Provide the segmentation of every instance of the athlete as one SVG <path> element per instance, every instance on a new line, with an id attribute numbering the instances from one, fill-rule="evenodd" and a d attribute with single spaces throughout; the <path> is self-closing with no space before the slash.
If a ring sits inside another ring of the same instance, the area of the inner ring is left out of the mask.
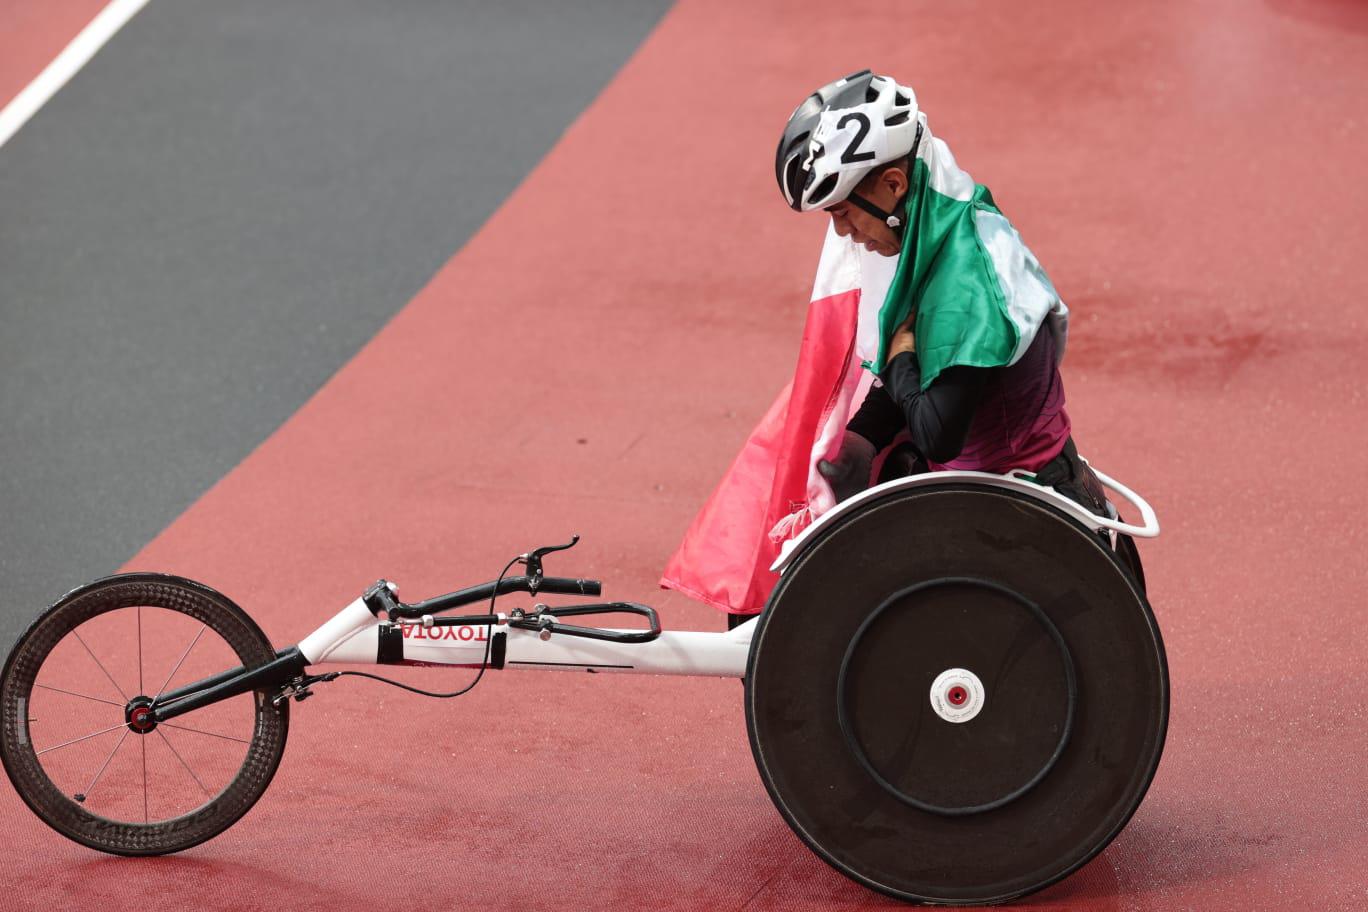
<path id="1" fill-rule="evenodd" d="M 1095 513 L 1109 514 L 1101 485 L 1074 449 L 1058 363 L 1063 355 L 1068 312 L 1039 263 L 995 205 L 990 192 L 958 167 L 946 143 L 932 136 L 912 90 L 866 70 L 829 83 L 805 99 L 790 117 L 777 151 L 776 174 L 786 202 L 794 211 L 825 211 L 837 233 L 882 256 L 900 260 L 879 315 L 878 379 L 848 425 L 837 457 L 818 466 L 839 501 L 869 487 L 877 454 L 887 449 L 879 479 L 938 469 L 967 469 L 1000 473 L 1022 468 Z"/>

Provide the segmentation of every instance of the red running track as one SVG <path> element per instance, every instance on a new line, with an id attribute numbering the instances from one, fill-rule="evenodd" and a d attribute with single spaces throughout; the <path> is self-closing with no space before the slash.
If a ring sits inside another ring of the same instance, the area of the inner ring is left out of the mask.
<path id="1" fill-rule="evenodd" d="M 411 304 L 284 426 L 128 565 L 198 577 L 242 602 L 279 645 L 294 642 L 383 574 L 413 599 L 491 576 L 511 553 L 579 531 L 586 541 L 553 568 L 608 579 L 607 595 L 655 602 L 670 628 L 719 628 L 715 613 L 652 586 L 684 527 L 791 369 L 821 227 L 781 209 L 769 164 L 775 135 L 804 90 L 866 64 L 914 84 L 936 132 L 996 195 L 1076 313 L 1065 377 L 1080 444 L 1096 463 L 1149 496 L 1166 529 L 1144 552 L 1174 679 L 1169 748 L 1149 796 L 1130 825 L 1097 861 L 1025 905 L 1061 909 L 1357 909 L 1367 905 L 1368 724 L 1365 720 L 1365 456 L 1365 245 L 1368 14 L 1354 2 L 1003 5 L 987 1 L 943 7 L 884 7 L 833 20 L 828 5 L 682 2 L 512 198 Z M 2 789 L 0 815 L 12 847 L 0 870 L 21 908 L 446 909 L 857 909 L 893 904 L 848 882 L 810 855 L 773 811 L 749 759 L 736 682 L 504 673 L 455 703 L 429 702 L 363 682 L 337 682 L 298 710 L 284 767 L 258 808 L 227 834 L 179 857 L 133 861 L 101 857 L 49 833 Z M 436 671 L 421 680 L 457 684 L 461 673 Z"/>

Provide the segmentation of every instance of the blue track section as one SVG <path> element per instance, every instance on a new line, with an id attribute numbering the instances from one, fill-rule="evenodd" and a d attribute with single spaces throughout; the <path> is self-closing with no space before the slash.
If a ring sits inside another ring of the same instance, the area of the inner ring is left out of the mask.
<path id="1" fill-rule="evenodd" d="M 152 0 L 0 153 L 0 517 L 0 641 L 7 644 L 42 606 L 86 579 L 113 571 L 274 430 L 367 341 L 486 220 L 649 33 L 668 5 L 661 0 L 561 3 L 401 2 Z M 516 238 L 532 258 L 544 238 Z M 365 434 L 366 415 L 356 415 L 356 433 Z"/>

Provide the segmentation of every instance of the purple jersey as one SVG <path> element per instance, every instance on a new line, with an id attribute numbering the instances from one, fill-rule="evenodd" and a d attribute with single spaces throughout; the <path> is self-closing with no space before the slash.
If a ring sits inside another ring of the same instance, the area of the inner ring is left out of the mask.
<path id="1" fill-rule="evenodd" d="M 955 458 L 943 464 L 932 463 L 932 469 L 959 469 L 1002 473 L 1014 468 L 1037 471 L 1061 452 L 1070 433 L 1071 425 L 1065 407 L 1064 387 L 1058 365 L 1053 335 L 1047 327 L 1041 327 L 1031 345 L 1015 364 L 995 370 L 976 409 L 961 451 Z"/>

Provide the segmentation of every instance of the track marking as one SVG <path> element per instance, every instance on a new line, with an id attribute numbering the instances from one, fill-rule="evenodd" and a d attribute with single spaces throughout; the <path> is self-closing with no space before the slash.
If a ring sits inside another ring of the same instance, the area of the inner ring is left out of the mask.
<path id="1" fill-rule="evenodd" d="M 0 148 L 54 95 L 146 4 L 149 0 L 111 0 L 41 73 L 11 100 L 0 112 Z"/>

